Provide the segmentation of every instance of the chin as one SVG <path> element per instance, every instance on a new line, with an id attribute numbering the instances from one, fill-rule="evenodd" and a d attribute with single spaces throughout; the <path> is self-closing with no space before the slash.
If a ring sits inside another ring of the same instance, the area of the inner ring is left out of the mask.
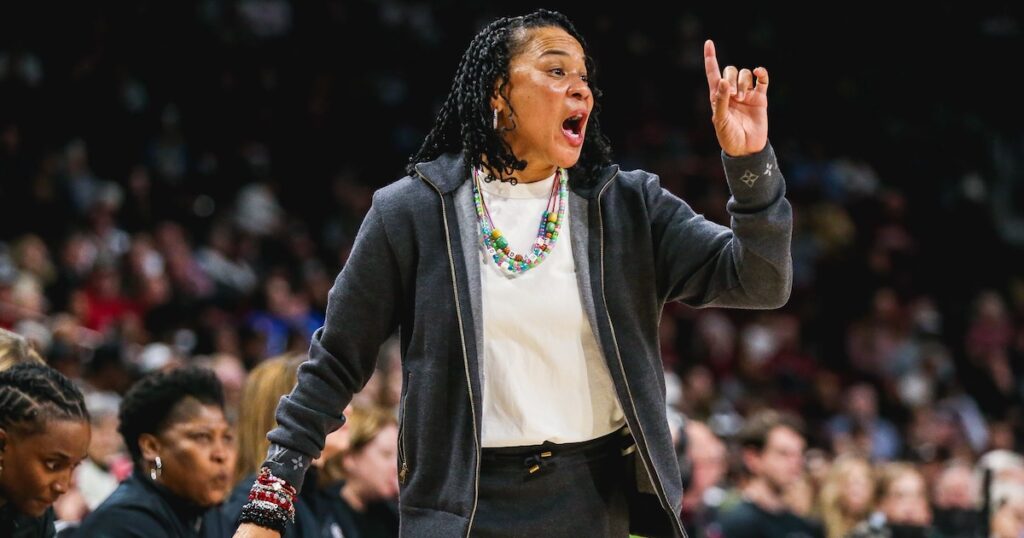
<path id="1" fill-rule="evenodd" d="M 213 493 L 215 494 L 208 495 L 197 503 L 200 506 L 206 508 L 214 506 L 220 504 L 225 500 L 226 496 L 218 493 Z"/>
<path id="2" fill-rule="evenodd" d="M 23 504 L 17 506 L 18 511 L 31 517 L 37 518 L 43 516 L 52 505 L 53 504 L 46 503 L 42 501 L 28 501 Z"/>
<path id="3" fill-rule="evenodd" d="M 222 503 L 228 497 L 228 491 L 221 488 L 212 488 L 206 491 L 202 498 L 198 500 L 197 504 L 207 507 Z"/>
<path id="4" fill-rule="evenodd" d="M 569 154 L 559 156 L 556 162 L 557 166 L 563 168 L 567 169 L 571 168 L 576 165 L 579 161 L 580 157 L 580 151 L 576 151 Z"/>

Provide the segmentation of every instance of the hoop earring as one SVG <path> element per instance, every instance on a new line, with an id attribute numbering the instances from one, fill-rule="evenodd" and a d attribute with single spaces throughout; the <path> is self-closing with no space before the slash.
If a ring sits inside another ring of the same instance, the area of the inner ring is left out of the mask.
<path id="1" fill-rule="evenodd" d="M 498 113 L 497 109 L 493 109 L 493 129 L 496 130 L 498 129 Z"/>
<path id="2" fill-rule="evenodd" d="M 155 465 L 150 471 L 150 476 L 153 481 L 156 481 L 162 474 L 162 463 L 161 459 L 158 455 L 155 459 Z"/>

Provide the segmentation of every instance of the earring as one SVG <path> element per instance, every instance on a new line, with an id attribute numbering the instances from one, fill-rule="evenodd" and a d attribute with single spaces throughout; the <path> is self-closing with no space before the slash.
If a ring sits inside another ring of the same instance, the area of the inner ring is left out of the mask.
<path id="1" fill-rule="evenodd" d="M 498 113 L 497 109 L 493 109 L 493 129 L 497 131 L 498 125 Z"/>
<path id="2" fill-rule="evenodd" d="M 162 463 L 161 459 L 158 455 L 155 459 L 155 465 L 150 471 L 150 476 L 153 481 L 155 481 L 161 476 L 162 472 Z"/>

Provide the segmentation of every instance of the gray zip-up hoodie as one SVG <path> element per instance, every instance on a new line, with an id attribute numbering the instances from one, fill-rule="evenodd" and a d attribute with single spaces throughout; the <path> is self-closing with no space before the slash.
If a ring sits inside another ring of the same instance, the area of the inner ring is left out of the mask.
<path id="1" fill-rule="evenodd" d="M 450 154 L 416 166 L 417 172 L 376 191 L 349 258 L 330 292 L 325 325 L 312 338 L 308 361 L 299 368 L 297 387 L 280 401 L 277 413 L 278 426 L 267 435 L 272 443 L 265 466 L 298 488 L 307 467 L 323 448 L 325 435 L 344 423 L 343 410 L 372 374 L 380 344 L 399 327 L 404 380 L 400 409 L 399 453 L 401 537 L 469 537 L 477 505 L 482 401 L 480 371 L 482 343 L 481 292 L 477 250 L 480 246 L 469 172 L 462 155 Z M 657 332 L 662 309 L 667 301 L 680 301 L 696 307 L 777 308 L 787 303 L 792 283 L 791 241 L 793 212 L 785 196 L 785 183 L 769 143 L 761 152 L 735 159 L 721 152 L 731 196 L 728 205 L 732 228 L 710 222 L 660 185 L 657 175 L 608 166 L 586 183 L 570 176 L 571 245 L 582 303 L 609 367 L 617 396 L 638 449 L 636 489 L 640 500 L 631 507 L 631 530 L 647 536 L 686 536 L 679 518 L 683 490 L 665 412 L 665 387 Z"/>

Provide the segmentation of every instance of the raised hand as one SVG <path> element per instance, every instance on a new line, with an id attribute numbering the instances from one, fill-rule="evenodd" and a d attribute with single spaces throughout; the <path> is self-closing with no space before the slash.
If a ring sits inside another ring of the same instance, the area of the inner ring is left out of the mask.
<path id="1" fill-rule="evenodd" d="M 739 70 L 731 64 L 720 72 L 713 41 L 709 39 L 704 44 L 704 59 L 712 111 L 712 120 L 718 140 L 723 150 L 730 156 L 737 157 L 759 152 L 766 146 L 768 129 L 767 110 L 767 92 L 769 80 L 767 69 L 763 67 L 757 67 L 752 71 L 746 68 Z"/>

